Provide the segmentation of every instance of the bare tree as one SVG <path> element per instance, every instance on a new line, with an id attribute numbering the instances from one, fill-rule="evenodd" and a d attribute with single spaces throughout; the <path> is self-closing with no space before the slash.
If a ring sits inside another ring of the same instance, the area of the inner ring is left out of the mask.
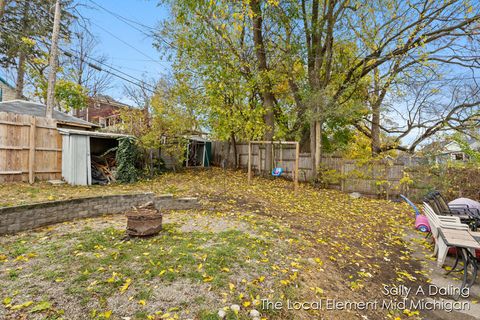
<path id="1" fill-rule="evenodd" d="M 144 75 L 142 77 L 143 81 L 141 83 L 137 84 L 124 85 L 123 90 L 125 95 L 134 103 L 136 107 L 143 109 L 147 116 L 151 111 L 151 100 L 156 89 L 162 86 L 161 84 L 164 80 L 159 81 L 151 77 Z"/>
<path id="2" fill-rule="evenodd" d="M 395 90 L 381 99 L 383 110 L 379 110 L 377 119 L 366 117 L 362 123 L 357 123 L 355 127 L 368 137 L 374 140 L 373 134 L 383 135 L 383 141 L 377 145 L 377 153 L 392 150 L 399 150 L 413 153 L 422 142 L 442 132 L 465 132 L 478 127 L 480 123 L 480 88 L 473 77 L 466 76 L 455 78 L 443 79 L 434 74 L 417 78 L 406 83 L 394 84 Z M 379 131 L 373 133 L 372 128 Z M 392 94 L 396 91 L 400 94 Z"/>
<path id="3" fill-rule="evenodd" d="M 111 87 L 112 77 L 109 73 L 103 72 L 94 66 L 102 67 L 102 65 L 108 62 L 108 57 L 105 55 L 96 53 L 96 48 L 99 42 L 90 33 L 83 31 L 78 31 L 72 34 L 72 44 L 70 49 L 74 54 L 68 57 L 66 63 L 68 64 L 69 74 L 73 81 L 87 89 L 90 96 L 94 96 L 103 93 Z"/>

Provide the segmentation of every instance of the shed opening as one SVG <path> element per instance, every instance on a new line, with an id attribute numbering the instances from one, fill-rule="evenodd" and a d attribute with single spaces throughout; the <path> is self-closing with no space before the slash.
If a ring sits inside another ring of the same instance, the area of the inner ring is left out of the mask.
<path id="1" fill-rule="evenodd" d="M 116 164 L 116 153 L 118 146 L 118 139 L 114 138 L 106 138 L 90 137 L 91 166 L 91 179 L 92 184 L 99 184 L 103 185 L 111 182 L 115 182 Z"/>

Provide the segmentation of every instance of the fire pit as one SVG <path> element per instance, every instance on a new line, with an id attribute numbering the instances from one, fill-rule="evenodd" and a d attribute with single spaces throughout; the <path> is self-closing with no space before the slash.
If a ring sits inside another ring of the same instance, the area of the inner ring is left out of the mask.
<path id="1" fill-rule="evenodd" d="M 162 215 L 154 206 L 153 202 L 151 202 L 139 207 L 134 207 L 132 211 L 131 211 L 126 214 L 127 218 L 127 234 L 130 236 L 149 236 L 158 234 L 162 228 Z"/>

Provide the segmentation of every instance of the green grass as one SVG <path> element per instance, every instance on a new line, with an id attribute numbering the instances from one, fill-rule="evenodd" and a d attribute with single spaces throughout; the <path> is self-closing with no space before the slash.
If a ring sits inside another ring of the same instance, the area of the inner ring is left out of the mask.
<path id="1" fill-rule="evenodd" d="M 44 248 L 37 258 L 49 260 L 53 266 L 40 274 L 42 278 L 53 283 L 59 280 L 65 282 L 67 294 L 77 296 L 84 306 L 92 299 L 97 299 L 101 306 L 104 299 L 118 293 L 128 278 L 132 280 L 131 287 L 136 287 L 135 299 L 149 301 L 152 297 L 152 289 L 135 286 L 141 283 L 157 282 L 169 283 L 185 278 L 195 283 L 209 283 L 213 289 L 227 288 L 233 271 L 244 268 L 248 259 L 262 259 L 261 253 L 269 248 L 270 244 L 239 231 L 232 230 L 218 233 L 202 232 L 181 233 L 176 225 L 166 224 L 159 236 L 145 239 L 135 238 L 124 241 L 125 231 L 109 228 L 100 231 L 87 228 L 80 232 L 71 233 L 66 237 L 45 243 Z M 15 242 L 8 251 L 10 258 L 27 252 L 23 243 Z M 18 276 L 17 270 L 10 270 L 9 277 L 13 282 Z M 71 240 L 71 245 L 63 245 L 66 239 Z"/>

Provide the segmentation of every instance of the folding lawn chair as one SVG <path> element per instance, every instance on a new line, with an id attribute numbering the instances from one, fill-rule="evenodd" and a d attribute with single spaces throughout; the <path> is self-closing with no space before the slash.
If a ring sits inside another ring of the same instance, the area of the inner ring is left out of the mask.
<path id="1" fill-rule="evenodd" d="M 425 200 L 432 208 L 438 215 L 456 216 L 460 218 L 462 222 L 467 223 L 474 232 L 480 225 L 480 211 L 475 208 L 471 208 L 467 205 L 449 205 L 439 191 L 434 191 L 426 195 Z"/>

